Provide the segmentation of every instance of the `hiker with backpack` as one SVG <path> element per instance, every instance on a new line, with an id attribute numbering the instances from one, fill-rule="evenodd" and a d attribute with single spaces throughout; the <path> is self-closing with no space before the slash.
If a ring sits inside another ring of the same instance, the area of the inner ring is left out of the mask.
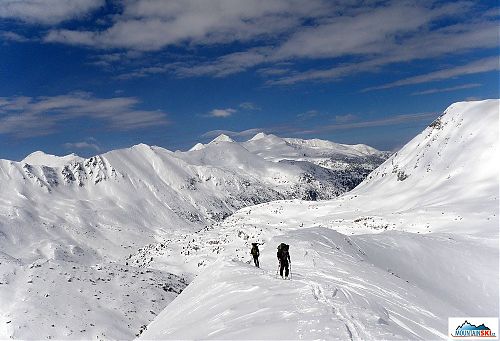
<path id="1" fill-rule="evenodd" d="M 286 243 L 281 243 L 278 247 L 277 256 L 279 263 L 280 274 L 283 279 L 283 277 L 283 271 L 285 271 L 285 276 L 284 278 L 288 278 L 289 272 L 289 266 L 291 263 L 291 261 L 289 253 L 289 245 L 285 244 Z"/>
<path id="2" fill-rule="evenodd" d="M 252 243 L 252 248 L 250 252 L 253 257 L 254 262 L 255 266 L 259 268 L 260 266 L 258 258 L 260 254 L 258 246 L 258 243 Z"/>

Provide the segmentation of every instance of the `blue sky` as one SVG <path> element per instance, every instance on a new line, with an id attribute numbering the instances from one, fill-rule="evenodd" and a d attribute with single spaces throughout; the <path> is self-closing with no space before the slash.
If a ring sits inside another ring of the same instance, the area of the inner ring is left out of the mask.
<path id="1" fill-rule="evenodd" d="M 321 138 L 343 143 L 365 143 L 382 150 L 395 150 L 411 139 L 453 102 L 499 97 L 499 9 L 497 1 L 423 1 L 227 0 L 1 0 L 0 5 L 0 158 L 19 160 L 36 149 L 61 156 L 72 152 L 86 156 L 143 142 L 171 149 L 188 149 L 197 142 L 207 142 L 223 131 L 237 140 L 245 140 L 262 131 L 285 137 Z"/>

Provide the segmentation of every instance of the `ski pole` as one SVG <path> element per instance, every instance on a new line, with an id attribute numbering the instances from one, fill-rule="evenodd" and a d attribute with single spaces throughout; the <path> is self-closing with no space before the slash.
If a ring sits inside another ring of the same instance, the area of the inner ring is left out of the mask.
<path id="1" fill-rule="evenodd" d="M 291 260 L 289 264 L 290 266 L 290 281 L 292 278 L 292 267 L 291 263 L 292 265 Z"/>

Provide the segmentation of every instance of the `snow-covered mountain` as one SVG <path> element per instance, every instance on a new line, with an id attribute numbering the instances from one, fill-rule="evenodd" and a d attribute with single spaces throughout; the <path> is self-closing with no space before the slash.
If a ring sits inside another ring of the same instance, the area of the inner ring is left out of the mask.
<path id="1" fill-rule="evenodd" d="M 312 161 L 291 155 L 281 161 L 274 157 L 264 157 L 225 136 L 219 136 L 211 142 L 187 152 L 172 152 L 162 148 L 142 144 L 84 159 L 73 154 L 61 157 L 35 152 L 20 162 L 0 160 L 0 285 L 0 305 L 3 309 L 0 318 L 0 337 L 33 338 L 131 338 L 174 298 L 196 274 L 198 267 L 180 257 L 174 257 L 169 268 L 140 269 L 156 262 L 151 258 L 145 260 L 137 258 L 151 244 L 161 250 L 163 241 L 179 239 L 180 243 L 171 248 L 181 248 L 185 238 L 244 207 L 274 200 L 296 198 L 312 200 L 332 198 L 353 188 L 378 164 L 386 158 L 386 153 L 374 151 L 375 158 L 366 161 L 363 154 L 351 159 L 353 168 L 324 168 Z M 326 142 L 321 148 L 322 158 L 337 157 L 341 153 Z M 301 148 L 304 155 L 317 155 L 317 146 Z M 125 306 L 117 297 L 127 297 Z M 272 151 L 276 146 L 269 144 L 267 148 Z M 347 148 L 346 155 L 354 154 Z M 266 145 L 261 141 L 260 149 Z M 282 152 L 276 149 L 274 155 Z"/>
<path id="2" fill-rule="evenodd" d="M 334 201 L 325 201 L 314 204 L 297 201 L 284 205 L 280 202 L 260 206 L 259 209 L 271 212 L 277 211 L 305 226 L 331 226 L 345 233 L 366 233 L 394 229 L 415 232 L 458 232 L 483 234 L 498 236 L 498 229 L 496 223 L 498 216 L 498 167 L 499 163 L 498 142 L 498 100 L 488 100 L 477 102 L 465 102 L 453 104 L 433 123 L 375 170 L 358 187 Z M 282 221 L 282 216 L 273 214 L 269 219 Z M 257 206 L 251 210 L 257 214 Z"/>
<path id="3" fill-rule="evenodd" d="M 448 316 L 499 316 L 498 240 L 499 214 L 498 186 L 499 162 L 498 144 L 499 100 L 457 103 L 449 107 L 442 116 L 379 167 L 356 189 L 336 199 L 320 202 L 276 201 L 242 209 L 222 222 L 191 235 L 166 239 L 163 245 L 150 245 L 131 257 L 138 263 L 153 268 L 175 267 L 176 262 L 200 267 L 198 276 L 147 328 L 141 336 L 145 339 L 314 339 L 447 339 Z M 290 244 L 293 280 L 285 281 L 276 278 L 276 247 L 281 241 Z M 261 242 L 261 270 L 249 264 L 250 242 Z M 173 261 L 177 252 L 184 257 Z"/>
<path id="4" fill-rule="evenodd" d="M 267 160 L 276 161 L 306 161 L 333 170 L 347 170 L 351 172 L 357 172 L 364 174 L 373 170 L 381 163 L 391 155 L 387 152 L 382 152 L 364 144 L 352 145 L 340 144 L 325 140 L 313 139 L 309 140 L 293 138 L 281 138 L 272 134 L 267 134 L 260 132 L 246 142 L 238 143 L 243 147 L 249 151 Z M 207 144 L 208 146 L 220 142 L 230 142 L 238 144 L 226 135 L 222 134 Z M 205 149 L 205 145 L 199 143 L 191 148 L 191 151 Z"/>
<path id="5" fill-rule="evenodd" d="M 317 140 L 284 139 L 262 133 L 245 142 L 235 142 L 223 136 L 186 152 L 171 152 L 161 148 L 140 145 L 83 160 L 76 158 L 61 165 L 33 165 L 4 160 L 0 164 L 0 338 L 53 338 L 130 339 L 136 336 L 147 339 L 446 339 L 449 316 L 498 316 L 498 172 L 498 100 L 454 103 L 442 116 L 369 175 L 357 188 L 335 199 L 303 202 L 300 198 L 331 198 L 350 188 L 387 156 L 366 146 L 345 146 Z M 287 282 L 276 278 L 276 247 L 281 241 L 290 244 L 293 279 Z M 261 242 L 261 270 L 249 265 L 250 242 Z"/>
<path id="6" fill-rule="evenodd" d="M 63 156 L 57 156 L 45 153 L 41 151 L 35 151 L 22 160 L 21 163 L 24 163 L 32 165 L 37 165 L 51 167 L 62 167 L 72 162 L 84 161 L 82 160 L 84 159 L 73 153 Z"/>

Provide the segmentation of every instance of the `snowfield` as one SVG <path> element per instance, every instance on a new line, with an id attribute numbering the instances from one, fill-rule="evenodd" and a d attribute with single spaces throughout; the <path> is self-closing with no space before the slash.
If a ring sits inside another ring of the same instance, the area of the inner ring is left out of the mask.
<path id="1" fill-rule="evenodd" d="M 449 107 L 443 115 L 378 168 L 356 189 L 336 199 L 317 203 L 298 201 L 276 201 L 242 209 L 220 223 L 197 234 L 190 241 L 185 262 L 195 264 L 207 259 L 213 260 L 196 278 L 148 327 L 140 337 L 146 339 L 391 339 L 447 339 L 448 316 L 499 316 L 498 180 L 499 170 L 498 136 L 499 100 L 486 101 L 457 103 Z M 281 241 L 290 244 L 293 277 L 290 282 L 276 278 L 276 247 Z M 150 248 L 136 255 L 138 260 L 154 254 L 153 268 L 168 266 L 169 258 L 164 250 Z M 250 265 L 250 242 L 261 242 L 261 270 Z"/>
<path id="2" fill-rule="evenodd" d="M 441 234 L 419 235 L 393 231 L 380 234 L 349 237 L 327 228 L 297 229 L 268 240 L 261 254 L 261 270 L 238 260 L 222 259 L 209 266 L 150 325 L 141 338 L 148 339 L 294 339 L 446 339 L 448 316 L 470 316 L 495 315 L 498 310 L 498 253 L 495 244 L 477 252 L 477 244 L 471 244 L 470 240 Z M 277 279 L 275 248 L 282 241 L 291 244 L 292 264 L 292 281 Z M 468 267 L 471 263 L 480 267 L 472 270 Z"/>
<path id="3" fill-rule="evenodd" d="M 71 154 L 63 160 L 36 153 L 27 158 L 33 163 L 0 160 L 0 338 L 31 339 L 329 339 L 447 339 L 448 316 L 499 316 L 499 198 L 498 120 L 500 100 L 454 103 L 443 115 L 391 157 L 365 145 L 347 146 L 319 140 L 285 139 L 262 133 L 245 142 L 235 142 L 224 135 L 207 144 L 197 144 L 189 152 L 173 152 L 157 147 L 140 145 L 83 160 Z M 292 280 L 277 278 L 276 246 L 283 241 L 290 245 Z M 252 266 L 249 252 L 252 241 L 261 243 L 261 269 Z"/>
<path id="4" fill-rule="evenodd" d="M 324 142 L 324 147 L 301 147 L 299 152 L 278 160 L 279 150 L 270 146 L 266 158 L 246 149 L 244 145 L 221 136 L 199 150 L 184 152 L 172 152 L 162 148 L 142 144 L 85 159 L 72 154 L 61 158 L 36 151 L 20 162 L 0 160 L 0 327 L 0 338 L 33 339 L 97 339 L 133 339 L 194 279 L 200 268 L 209 263 L 208 258 L 196 264 L 186 261 L 182 248 L 188 237 L 221 220 L 241 208 L 260 203 L 286 198 L 323 199 L 335 197 L 355 187 L 373 169 L 387 158 L 386 153 L 370 149 L 359 154 L 356 145 L 341 151 Z M 158 262 L 153 258 L 139 258 L 153 244 L 153 250 L 167 250 L 170 255 L 167 268 L 152 267 Z M 338 167 L 325 168 L 315 163 L 318 154 L 322 159 L 339 163 Z M 265 135 L 277 141 L 286 141 L 275 136 Z"/>

